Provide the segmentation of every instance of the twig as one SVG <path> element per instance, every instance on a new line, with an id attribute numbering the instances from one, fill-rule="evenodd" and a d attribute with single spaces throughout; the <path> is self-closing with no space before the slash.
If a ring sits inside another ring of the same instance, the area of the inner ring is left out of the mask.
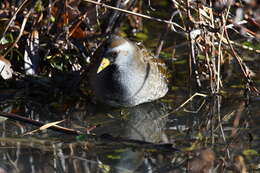
<path id="1" fill-rule="evenodd" d="M 24 6 L 29 0 L 24 0 L 22 3 L 15 12 L 11 19 L 10 20 L 3 33 L 2 33 L 0 38 L 2 39 L 2 38 L 5 34 L 13 22 L 15 20 L 18 13 Z"/>
<path id="2" fill-rule="evenodd" d="M 190 110 L 184 109 L 184 112 L 187 112 L 197 114 L 199 112 L 206 102 L 206 100 L 203 100 L 203 101 L 197 110 L 193 111 L 194 110 Z"/>
<path id="3" fill-rule="evenodd" d="M 195 40 L 191 38 L 191 31 L 189 35 L 190 44 L 191 52 L 190 56 L 191 68 L 190 73 L 191 71 L 191 75 L 195 76 L 196 82 L 198 87 L 201 87 L 202 86 L 201 83 L 198 70 L 198 64 L 196 60 L 195 49 Z M 194 75 L 193 73 L 194 71 Z"/>
<path id="4" fill-rule="evenodd" d="M 196 93 L 194 94 L 188 99 L 184 102 L 178 107 L 172 111 L 161 117 L 161 119 L 168 117 L 169 115 L 180 110 L 182 108 L 188 103 L 195 97 L 197 96 L 204 97 L 204 98 L 208 96 L 208 95 L 200 93 Z M 202 106 L 200 106 L 199 108 L 200 110 Z M 204 105 L 204 103 L 201 104 Z"/>
<path id="5" fill-rule="evenodd" d="M 168 24 L 173 25 L 179 28 L 183 32 L 185 32 L 185 29 L 176 23 L 167 20 L 161 19 L 154 17 L 142 14 L 134 12 L 119 8 L 107 5 L 104 3 L 102 3 L 90 0 L 84 0 L 84 1 L 98 5 L 101 5 L 99 6 L 103 7 L 119 11 L 129 14 L 144 18 L 159 22 L 165 23 Z"/>
<path id="6" fill-rule="evenodd" d="M 4 57 L 8 54 L 11 49 L 17 44 L 23 34 L 24 29 L 28 19 L 33 10 L 33 7 L 25 16 L 22 23 L 19 34 L 14 42 L 13 42 L 11 47 L 5 52 Z"/>
<path id="7" fill-rule="evenodd" d="M 233 29 L 234 26 L 239 25 L 246 24 L 249 22 L 245 20 L 243 20 L 236 23 L 237 24 L 231 23 L 233 24 L 226 25 L 226 28 Z"/>
<path id="8" fill-rule="evenodd" d="M 58 124 L 65 121 L 66 120 L 61 120 L 59 121 L 48 123 L 44 125 L 39 128 L 29 132 L 25 133 L 24 136 L 27 135 L 32 135 L 33 133 L 37 133 L 36 132 L 45 130 L 53 126 L 60 127 L 62 127 L 57 125 Z"/>
<path id="9" fill-rule="evenodd" d="M 191 51 L 189 56 L 189 60 L 190 76 L 190 82 L 191 80 L 191 79 L 194 75 L 197 85 L 197 87 L 201 87 L 201 83 L 198 70 L 198 64 L 196 59 L 195 46 L 195 37 L 193 36 L 194 30 L 196 34 L 197 32 L 198 31 L 194 29 L 193 26 L 189 26 L 188 24 L 188 30 L 189 34 L 188 36 L 189 40 L 189 44 Z M 196 23 L 193 19 L 191 13 L 191 9 L 190 5 L 189 0 L 186 0 L 186 5 L 187 11 L 186 11 L 188 18 L 189 22 Z"/>
<path id="10" fill-rule="evenodd" d="M 148 4 L 149 8 L 153 11 L 156 11 L 156 9 L 151 6 L 151 0 L 148 0 Z"/>
<path id="11" fill-rule="evenodd" d="M 230 40 L 230 43 L 234 45 L 242 48 L 249 51 L 252 51 L 256 53 L 260 54 L 260 50 L 259 49 L 255 49 L 251 47 L 244 45 L 241 44 Z"/>
<path id="12" fill-rule="evenodd" d="M 161 51 L 167 35 L 171 27 L 171 25 L 167 25 L 165 29 L 165 30 L 166 31 L 161 34 L 160 39 L 157 46 L 155 53 L 155 57 L 158 57 Z M 169 21 L 172 21 L 174 16 L 179 13 L 177 12 L 179 11 L 174 11 L 171 16 Z"/>
<path id="13" fill-rule="evenodd" d="M 217 107 L 217 115 L 219 123 L 220 131 L 224 142 L 227 143 L 226 137 L 224 131 L 222 122 L 221 117 L 221 97 L 217 96 L 217 101 L 216 99 L 217 103 L 216 105 Z M 229 148 L 226 148 L 227 156 L 230 160 L 230 153 Z"/>
<path id="14" fill-rule="evenodd" d="M 69 33 L 68 37 L 71 37 L 79 27 L 80 25 L 83 21 L 84 20 L 86 19 L 87 15 L 88 12 L 86 12 L 81 16 L 80 16 L 79 20 L 75 23 L 77 24 L 73 24 L 75 25 L 69 28 L 70 29 L 71 29 Z"/>
<path id="15" fill-rule="evenodd" d="M 216 90 L 217 94 L 219 92 L 221 79 L 220 78 L 220 68 L 222 53 L 221 49 L 222 41 L 223 41 L 222 39 L 225 32 L 226 21 L 227 21 L 229 13 L 231 6 L 231 4 L 229 4 L 226 14 L 226 16 L 222 16 L 223 24 L 223 25 L 220 35 L 221 35 L 218 46 L 218 57 L 217 62 L 218 60 L 217 65 L 217 86 Z"/>
<path id="16" fill-rule="evenodd" d="M 253 80 L 251 78 L 249 72 L 248 74 L 247 66 L 243 63 L 242 59 L 238 56 L 233 47 L 228 36 L 227 30 L 225 28 L 225 34 L 229 45 L 231 49 L 231 51 L 233 55 L 236 59 L 246 79 L 249 85 L 254 92 L 258 94 L 260 93 L 258 89 L 254 86 L 252 86 L 253 84 Z"/>

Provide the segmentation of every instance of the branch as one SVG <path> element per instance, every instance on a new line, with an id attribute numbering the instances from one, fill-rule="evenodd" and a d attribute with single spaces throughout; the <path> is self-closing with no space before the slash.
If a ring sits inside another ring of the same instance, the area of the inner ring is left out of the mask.
<path id="1" fill-rule="evenodd" d="M 106 8 L 115 10 L 129 14 L 144 18 L 159 22 L 168 24 L 173 25 L 179 28 L 180 30 L 181 28 L 181 31 L 185 32 L 185 29 L 179 25 L 173 22 L 167 20 L 161 19 L 154 17 L 138 13 L 134 12 L 119 8 L 107 5 L 104 3 L 97 2 L 92 0 L 84 0 L 84 1 L 98 5 L 102 6 L 100 7 L 104 7 Z"/>

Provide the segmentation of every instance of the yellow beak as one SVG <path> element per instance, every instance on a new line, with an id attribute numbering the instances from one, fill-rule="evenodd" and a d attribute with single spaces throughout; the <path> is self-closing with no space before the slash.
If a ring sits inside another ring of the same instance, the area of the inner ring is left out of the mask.
<path id="1" fill-rule="evenodd" d="M 101 72 L 103 70 L 108 66 L 110 65 L 110 63 L 109 59 L 105 58 L 103 58 L 98 68 L 97 73 L 97 74 Z"/>

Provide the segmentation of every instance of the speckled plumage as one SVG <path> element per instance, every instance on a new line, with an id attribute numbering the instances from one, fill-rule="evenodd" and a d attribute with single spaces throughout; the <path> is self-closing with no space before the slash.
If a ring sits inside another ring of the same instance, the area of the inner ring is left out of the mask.
<path id="1" fill-rule="evenodd" d="M 128 40 L 118 36 L 112 36 L 104 42 L 94 55 L 92 65 L 90 68 L 90 83 L 97 100 L 106 104 L 113 106 L 118 106 L 131 107 L 146 102 L 150 102 L 164 96 L 168 90 L 166 76 L 166 69 L 165 64 L 160 61 L 149 54 L 146 49 L 140 48 L 135 44 Z M 98 74 L 97 71 L 102 59 L 104 56 L 108 57 L 112 63 Z"/>

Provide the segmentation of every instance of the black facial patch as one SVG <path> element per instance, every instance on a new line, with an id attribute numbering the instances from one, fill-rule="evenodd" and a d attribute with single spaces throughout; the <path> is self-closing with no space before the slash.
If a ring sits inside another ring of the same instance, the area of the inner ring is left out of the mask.
<path id="1" fill-rule="evenodd" d="M 116 58 L 117 58 L 118 54 L 117 52 L 113 51 L 114 52 L 110 52 L 106 53 L 104 57 L 108 58 L 111 62 L 112 63 L 114 63 Z"/>

